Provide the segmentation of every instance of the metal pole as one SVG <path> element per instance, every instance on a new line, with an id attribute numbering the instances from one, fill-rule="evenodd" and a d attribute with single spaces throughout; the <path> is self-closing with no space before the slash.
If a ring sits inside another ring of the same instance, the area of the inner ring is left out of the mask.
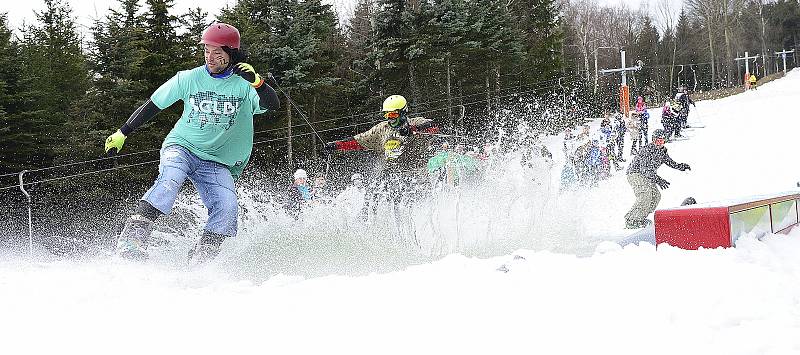
<path id="1" fill-rule="evenodd" d="M 29 170 L 24 170 L 19 173 L 19 187 L 22 192 L 26 196 L 28 204 L 28 219 L 29 235 L 29 239 L 28 254 L 31 261 L 33 257 L 33 245 L 32 238 L 33 240 L 32 231 L 32 215 L 31 198 L 30 194 L 26 191 L 24 187 L 23 176 Z"/>
<path id="2" fill-rule="evenodd" d="M 745 52 L 744 58 L 745 62 L 745 66 L 746 72 L 745 70 L 745 75 L 749 78 L 750 73 L 749 70 L 749 58 L 750 60 L 749 54 L 746 50 Z"/>
<path id="3" fill-rule="evenodd" d="M 623 49 L 620 50 L 621 60 L 621 67 L 619 68 L 625 68 L 626 66 L 626 61 L 625 50 Z M 623 86 L 627 85 L 626 76 L 626 72 L 624 69 L 622 72 L 622 84 Z"/>
<path id="4" fill-rule="evenodd" d="M 783 73 L 786 74 L 786 53 L 784 53 L 782 54 L 783 68 Z"/>
<path id="5" fill-rule="evenodd" d="M 595 69 L 594 74 L 594 85 L 593 92 L 595 95 L 597 91 L 598 79 L 598 61 L 597 54 L 598 48 L 595 48 L 594 55 L 594 65 Z"/>
<path id="6" fill-rule="evenodd" d="M 558 80 L 558 85 L 562 92 L 562 100 L 564 113 L 568 112 L 567 111 L 566 95 L 562 82 L 563 77 L 559 77 Z"/>

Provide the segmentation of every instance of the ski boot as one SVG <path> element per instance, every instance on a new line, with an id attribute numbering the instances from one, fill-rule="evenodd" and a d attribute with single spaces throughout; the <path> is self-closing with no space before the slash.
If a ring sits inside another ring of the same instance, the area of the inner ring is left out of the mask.
<path id="1" fill-rule="evenodd" d="M 149 219 L 139 214 L 131 216 L 127 219 L 124 227 L 117 241 L 116 254 L 124 258 L 132 260 L 146 260 L 148 256 L 147 253 L 147 246 L 148 240 L 153 229 L 153 222 Z"/>
<path id="2" fill-rule="evenodd" d="M 204 231 L 200 241 L 191 248 L 188 253 L 188 265 L 191 267 L 202 265 L 214 259 L 219 254 L 222 243 L 226 236 L 208 231 Z"/>

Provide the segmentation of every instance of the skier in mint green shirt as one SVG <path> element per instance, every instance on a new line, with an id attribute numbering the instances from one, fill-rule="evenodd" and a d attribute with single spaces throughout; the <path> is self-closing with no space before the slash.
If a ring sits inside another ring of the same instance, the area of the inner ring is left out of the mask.
<path id="1" fill-rule="evenodd" d="M 253 116 L 271 110 L 277 110 L 280 104 L 277 94 L 245 60 L 247 55 L 240 47 L 240 33 L 234 26 L 215 22 L 204 31 L 200 43 L 204 45 L 205 65 L 189 70 L 179 72 L 155 91 L 147 102 L 136 110 L 120 129 L 106 139 L 105 148 L 107 153 L 119 153 L 128 134 L 177 101 L 183 101 L 183 114 L 162 144 L 158 179 L 141 199 L 134 215 L 128 218 L 117 242 L 117 254 L 125 258 L 140 260 L 147 259 L 147 243 L 155 221 L 159 216 L 169 213 L 180 189 L 187 178 L 192 181 L 208 211 L 208 220 L 199 242 L 189 250 L 189 264 L 201 264 L 216 257 L 225 238 L 235 236 L 237 229 L 238 205 L 234 184 L 249 160 L 253 144 Z"/>

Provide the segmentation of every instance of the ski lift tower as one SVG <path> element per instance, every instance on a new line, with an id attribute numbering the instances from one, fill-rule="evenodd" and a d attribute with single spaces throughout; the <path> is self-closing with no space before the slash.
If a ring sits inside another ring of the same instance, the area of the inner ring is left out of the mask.
<path id="1" fill-rule="evenodd" d="M 786 58 L 787 54 L 791 54 L 795 52 L 795 50 L 793 49 L 789 51 L 788 51 L 784 49 L 783 51 L 779 52 L 775 52 L 776 55 L 781 55 L 783 62 L 783 73 L 786 74 Z"/>
<path id="2" fill-rule="evenodd" d="M 621 73 L 621 81 L 619 99 L 620 110 L 625 117 L 628 117 L 630 112 L 630 100 L 629 89 L 627 85 L 627 71 L 640 71 L 644 63 L 640 60 L 637 61 L 637 65 L 633 67 L 626 67 L 626 52 L 624 48 L 620 48 L 621 63 L 621 67 L 614 69 L 606 69 L 600 70 L 600 74 L 607 75 L 605 74 Z"/>

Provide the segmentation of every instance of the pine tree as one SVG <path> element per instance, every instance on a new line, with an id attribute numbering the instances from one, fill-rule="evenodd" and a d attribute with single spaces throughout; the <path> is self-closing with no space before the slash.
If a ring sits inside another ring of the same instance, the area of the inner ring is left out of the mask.
<path id="1" fill-rule="evenodd" d="M 406 93 L 412 91 L 410 80 L 411 67 L 407 53 L 416 34 L 412 25 L 413 14 L 408 7 L 408 0 L 378 0 L 378 11 L 375 17 L 375 50 L 370 60 L 376 63 L 377 68 L 372 79 L 374 84 L 394 93 Z M 416 98 L 410 97 L 412 101 Z"/>
<path id="2" fill-rule="evenodd" d="M 76 136 L 81 133 L 80 129 L 82 117 L 78 114 L 80 108 L 75 105 L 88 89 L 88 73 L 84 56 L 81 49 L 81 44 L 69 5 L 59 0 L 45 0 L 45 10 L 36 14 L 36 24 L 23 29 L 23 39 L 20 51 L 20 72 L 24 74 L 18 83 L 22 106 L 17 120 L 13 123 L 9 140 L 17 144 L 17 158 L 10 161 L 18 167 L 34 167 L 49 166 L 60 160 L 73 160 L 75 156 L 73 150 Z"/>
<path id="3" fill-rule="evenodd" d="M 280 89 L 291 96 L 309 117 L 313 121 L 321 115 L 317 108 L 323 108 L 327 119 L 346 113 L 347 100 L 342 100 L 342 93 L 346 92 L 341 79 L 346 65 L 342 59 L 346 50 L 343 36 L 337 26 L 337 19 L 330 5 L 323 5 L 320 0 L 245 0 L 222 12 L 220 19 L 237 27 L 242 35 L 243 45 L 250 54 L 248 62 L 264 75 L 268 72 L 274 75 Z M 286 127 L 288 135 L 306 133 L 311 130 L 306 127 L 300 132 L 293 132 L 290 123 L 293 107 L 286 102 L 278 120 L 270 120 L 267 124 L 257 122 L 257 132 L 260 125 Z M 311 137 L 308 142 L 313 143 L 316 138 Z"/>
<path id="4" fill-rule="evenodd" d="M 119 9 L 111 8 L 105 19 L 98 20 L 92 28 L 93 39 L 90 44 L 89 59 L 90 69 L 93 73 L 92 88 L 83 98 L 80 106 L 86 108 L 84 124 L 87 135 L 84 149 L 88 152 L 97 151 L 98 143 L 115 131 L 125 122 L 131 113 L 147 99 L 152 92 L 151 84 L 148 80 L 149 70 L 143 65 L 147 53 L 143 17 L 138 14 L 140 7 L 137 0 L 119 0 Z M 151 148 L 153 144 L 149 140 L 136 138 L 126 144 L 125 151 L 137 151 L 143 147 Z"/>
<path id="5" fill-rule="evenodd" d="M 529 81 L 536 82 L 552 77 L 560 71 L 562 66 L 560 53 L 563 43 L 563 34 L 561 29 L 559 9 L 555 0 L 520 0 L 512 3 L 512 13 L 517 27 L 523 38 L 523 49 L 525 56 L 522 66 L 523 72 L 527 74 Z"/>
<path id="6" fill-rule="evenodd" d="M 658 61 L 656 54 L 660 37 L 658 30 L 652 23 L 649 17 L 644 17 L 643 22 L 637 35 L 634 44 L 635 51 L 631 53 L 632 65 L 636 60 L 641 60 L 645 65 L 645 67 L 656 65 Z M 645 70 L 633 73 L 633 77 L 637 80 L 637 88 L 638 92 L 631 93 L 631 99 L 634 100 L 639 95 L 646 96 L 645 89 L 651 87 L 655 78 L 653 76 L 654 73 L 650 70 Z"/>
<path id="7" fill-rule="evenodd" d="M 23 158 L 17 150 L 19 143 L 14 137 L 19 137 L 19 122 L 17 114 L 20 109 L 19 98 L 16 94 L 20 78 L 20 72 L 15 68 L 19 53 L 18 44 L 12 40 L 12 32 L 8 27 L 7 14 L 0 14 L 0 134 L 3 138 L 0 142 L 0 174 L 12 172 L 20 168 L 19 161 Z"/>
<path id="8" fill-rule="evenodd" d="M 146 78 L 149 84 L 149 89 L 153 91 L 181 70 L 189 69 L 182 67 L 191 53 L 186 53 L 180 44 L 176 30 L 179 20 L 177 16 L 170 14 L 174 0 L 146 0 L 148 8 L 144 15 L 145 34 L 144 43 L 146 54 L 143 60 L 143 67 L 147 69 L 148 74 Z"/>
<path id="9" fill-rule="evenodd" d="M 180 36 L 181 41 L 181 45 L 187 55 L 184 66 L 189 67 L 195 67 L 203 63 L 203 47 L 198 44 L 203 32 L 208 25 L 207 20 L 208 12 L 204 11 L 200 7 L 192 9 L 181 17 L 181 24 L 188 30 Z"/>
<path id="10" fill-rule="evenodd" d="M 374 21 L 377 8 L 374 0 L 359 0 L 347 27 L 346 60 L 350 64 L 348 68 L 349 75 L 345 75 L 349 78 L 352 85 L 349 92 L 355 107 L 351 110 L 357 112 L 374 111 L 384 95 L 384 88 L 376 82 L 378 65 L 376 65 L 377 51 L 376 30 Z"/>

